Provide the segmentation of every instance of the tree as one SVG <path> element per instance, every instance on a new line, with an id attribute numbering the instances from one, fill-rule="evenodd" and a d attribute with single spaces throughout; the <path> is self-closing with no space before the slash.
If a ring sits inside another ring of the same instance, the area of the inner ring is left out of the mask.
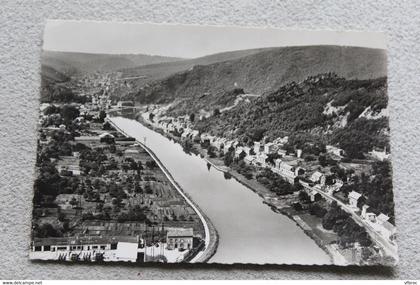
<path id="1" fill-rule="evenodd" d="M 106 117 L 106 112 L 103 110 L 102 109 L 99 113 L 99 120 L 100 122 L 104 122 L 104 120 Z"/>
<path id="2" fill-rule="evenodd" d="M 40 226 L 36 225 L 35 225 L 34 229 L 34 233 L 35 237 L 41 238 L 56 237 L 62 237 L 62 232 L 54 227 L 54 226 L 48 223 L 45 223 Z"/>
<path id="3" fill-rule="evenodd" d="M 318 158 L 319 164 L 323 167 L 327 166 L 327 161 L 325 155 L 320 155 Z"/>
<path id="4" fill-rule="evenodd" d="M 191 113 L 189 117 L 190 121 L 193 122 L 194 122 L 195 118 L 195 114 L 193 113 Z"/>
<path id="5" fill-rule="evenodd" d="M 301 190 L 298 195 L 300 201 L 304 203 L 306 203 L 310 202 L 310 198 L 308 194 L 305 192 L 307 191 Z"/>
<path id="6" fill-rule="evenodd" d="M 320 218 L 323 218 L 327 211 L 327 210 L 322 207 L 317 203 L 313 203 L 315 204 L 311 204 L 309 208 L 309 211 L 311 215 L 314 215 Z"/>
<path id="7" fill-rule="evenodd" d="M 210 146 L 209 147 L 207 151 L 207 155 L 211 158 L 212 158 L 216 157 L 215 148 L 216 147 Z"/>
<path id="8" fill-rule="evenodd" d="M 66 123 L 68 123 L 71 121 L 72 121 L 80 115 L 78 108 L 72 105 L 64 105 L 61 111 L 61 115 Z"/>
<path id="9" fill-rule="evenodd" d="M 219 109 L 217 107 L 215 110 L 214 108 L 213 115 L 214 116 L 219 116 L 221 113 Z"/>
<path id="10" fill-rule="evenodd" d="M 104 123 L 102 127 L 103 130 L 112 130 L 112 129 L 111 125 L 108 121 Z M 106 114 L 105 115 L 106 117 Z"/>
<path id="11" fill-rule="evenodd" d="M 57 106 L 53 105 L 49 105 L 44 111 L 44 115 L 48 115 L 60 113 L 61 112 L 61 108 Z"/>
<path id="12" fill-rule="evenodd" d="M 224 163 L 226 166 L 230 166 L 233 162 L 234 158 L 234 151 L 229 151 L 225 154 L 224 159 Z"/>
<path id="13" fill-rule="evenodd" d="M 257 141 L 257 142 L 262 140 L 266 131 L 266 129 L 257 127 L 257 128 L 252 129 L 248 134 L 247 136 L 253 141 Z"/>

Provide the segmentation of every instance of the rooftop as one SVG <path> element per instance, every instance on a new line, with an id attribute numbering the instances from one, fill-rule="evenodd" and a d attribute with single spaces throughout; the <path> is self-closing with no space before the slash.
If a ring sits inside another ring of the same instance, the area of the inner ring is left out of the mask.
<path id="1" fill-rule="evenodd" d="M 168 228 L 168 231 L 167 236 L 172 236 L 176 237 L 185 236 L 193 236 L 193 229 L 191 228 Z"/>
<path id="2" fill-rule="evenodd" d="M 349 193 L 348 197 L 350 198 L 357 199 L 355 200 L 359 199 L 362 195 L 360 193 L 353 191 Z"/>
<path id="3" fill-rule="evenodd" d="M 108 244 L 118 242 L 137 242 L 137 237 L 131 236 L 111 236 L 107 237 L 101 236 L 82 236 L 80 237 L 61 237 L 39 238 L 33 238 L 33 242 L 35 246 L 48 245 L 73 245 L 94 244 Z"/>

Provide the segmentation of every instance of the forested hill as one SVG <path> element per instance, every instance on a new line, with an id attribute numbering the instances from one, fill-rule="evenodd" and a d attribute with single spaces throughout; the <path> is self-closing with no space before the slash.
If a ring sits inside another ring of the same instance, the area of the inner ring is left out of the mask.
<path id="1" fill-rule="evenodd" d="M 344 149 L 350 158 L 360 158 L 374 147 L 389 147 L 389 133 L 388 118 L 385 110 L 388 104 L 387 93 L 387 85 L 385 77 L 372 80 L 348 80 L 330 73 L 310 77 L 299 83 L 294 82 L 286 84 L 273 92 L 269 92 L 248 102 L 243 101 L 235 107 L 224 112 L 216 112 L 210 117 L 195 122 L 195 128 L 203 132 L 208 132 L 215 135 L 238 139 L 246 144 L 258 141 L 265 137 L 272 140 L 280 136 L 288 135 L 290 143 L 294 147 L 303 148 L 306 153 L 310 152 L 319 145 L 332 144 L 337 145 Z M 184 109 L 184 112 L 194 112 L 194 105 L 190 103 L 190 108 Z M 177 112 L 176 105 L 170 112 Z"/>
<path id="2" fill-rule="evenodd" d="M 72 52 L 43 51 L 42 56 L 42 65 L 48 67 L 52 68 L 61 73 L 67 76 L 71 76 L 85 73 L 96 72 L 108 72 L 117 71 L 123 68 L 128 68 L 165 62 L 170 62 L 182 60 L 178 58 L 138 54 L 96 54 Z"/>
<path id="3" fill-rule="evenodd" d="M 305 46 L 303 47 L 286 47 L 270 49 L 231 60 L 204 65 L 197 65 L 189 70 L 176 73 L 162 80 L 158 80 L 141 88 L 135 96 L 135 100 L 144 103 L 158 103 L 171 102 L 177 99 L 197 99 L 206 96 L 214 97 L 208 101 L 219 100 L 219 96 L 224 96 L 224 92 L 231 90 L 235 87 L 242 88 L 248 93 L 260 94 L 278 89 L 283 85 L 291 81 L 299 82 L 310 76 L 328 72 L 332 72 L 347 79 L 364 79 L 377 78 L 386 75 L 386 54 L 384 50 L 353 47 L 327 46 Z"/>

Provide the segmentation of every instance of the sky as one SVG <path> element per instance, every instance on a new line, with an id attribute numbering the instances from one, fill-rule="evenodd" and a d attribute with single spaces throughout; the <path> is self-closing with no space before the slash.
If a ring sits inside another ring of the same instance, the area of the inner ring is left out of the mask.
<path id="1" fill-rule="evenodd" d="M 117 22 L 77 21 L 48 20 L 44 32 L 43 49 L 47 50 L 92 53 L 119 54 L 143 54 L 187 58 L 193 58 L 216 53 L 235 50 L 270 47 L 313 45 L 335 45 L 354 46 L 386 49 L 386 38 L 383 33 L 373 32 L 355 32 L 292 30 L 287 30 L 268 28 L 251 28 L 183 25 Z"/>

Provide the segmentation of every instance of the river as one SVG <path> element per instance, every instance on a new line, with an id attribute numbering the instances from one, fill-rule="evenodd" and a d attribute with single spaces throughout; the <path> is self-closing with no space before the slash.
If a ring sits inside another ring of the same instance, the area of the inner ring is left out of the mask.
<path id="1" fill-rule="evenodd" d="M 234 179 L 225 179 L 223 173 L 213 168 L 208 169 L 206 161 L 194 154 L 188 155 L 183 151 L 182 147 L 158 133 L 147 128 L 137 121 L 121 117 L 113 117 L 112 121 L 127 134 L 146 144 L 166 167 L 173 177 L 183 189 L 209 218 L 217 229 L 219 236 L 219 244 L 216 254 L 208 261 L 219 263 L 300 264 L 330 264 L 330 257 L 291 220 L 285 216 L 274 212 L 266 205 L 262 203 L 262 198 L 252 191 L 238 182 Z"/>

